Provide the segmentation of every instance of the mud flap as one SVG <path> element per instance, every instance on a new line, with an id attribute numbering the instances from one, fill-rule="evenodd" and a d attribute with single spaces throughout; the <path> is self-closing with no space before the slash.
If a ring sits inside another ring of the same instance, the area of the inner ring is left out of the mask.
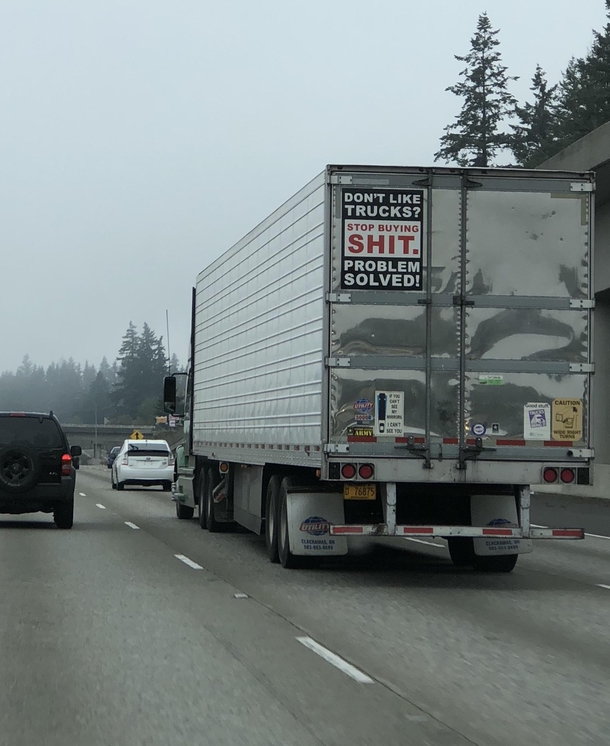
<path id="1" fill-rule="evenodd" d="M 518 516 L 516 503 L 513 495 L 472 495 L 471 500 L 471 522 L 473 526 L 486 527 L 510 528 L 518 527 Z M 532 551 L 533 547 L 531 539 L 517 539 L 509 537 L 487 537 L 473 539 L 475 555 L 482 556 L 491 555 L 528 553 Z"/>
<path id="2" fill-rule="evenodd" d="M 287 495 L 287 513 L 290 551 L 295 555 L 304 556 L 327 556 L 346 555 L 348 550 L 346 537 L 330 536 L 329 529 L 331 524 L 343 524 L 345 520 L 344 514 L 343 495 L 335 493 L 293 492 Z"/>

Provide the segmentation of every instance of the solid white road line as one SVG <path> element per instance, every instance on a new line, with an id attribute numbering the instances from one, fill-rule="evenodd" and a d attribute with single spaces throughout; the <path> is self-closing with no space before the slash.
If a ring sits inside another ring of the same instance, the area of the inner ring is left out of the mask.
<path id="1" fill-rule="evenodd" d="M 297 637 L 296 639 L 302 644 L 310 649 L 321 657 L 358 682 L 365 684 L 374 684 L 374 680 L 356 668 L 309 637 Z"/>
<path id="2" fill-rule="evenodd" d="M 183 555 L 179 554 L 175 554 L 174 556 L 185 564 L 193 569 L 198 570 L 203 570 L 202 566 L 194 562 L 187 557 Z"/>
<path id="3" fill-rule="evenodd" d="M 420 539 L 411 537 L 404 537 L 406 540 L 422 544 L 426 546 L 433 547 L 441 548 L 446 549 L 445 545 L 432 542 L 425 540 Z"/>
<path id="4" fill-rule="evenodd" d="M 106 507 L 104 505 L 97 503 L 96 506 L 97 507 L 100 509 L 106 509 Z"/>
<path id="5" fill-rule="evenodd" d="M 135 530 L 139 530 L 139 526 L 129 521 L 125 521 L 124 523 L 129 527 Z"/>
<path id="6" fill-rule="evenodd" d="M 86 497 L 86 494 L 82 492 L 81 493 L 80 491 L 79 496 Z"/>
<path id="7" fill-rule="evenodd" d="M 597 584 L 597 586 L 605 589 L 610 590 L 610 585 L 604 584 Z"/>
<path id="8" fill-rule="evenodd" d="M 600 535 L 596 534 L 588 533 L 585 532 L 585 536 L 596 538 L 605 539 L 607 540 L 610 539 L 610 536 Z"/>

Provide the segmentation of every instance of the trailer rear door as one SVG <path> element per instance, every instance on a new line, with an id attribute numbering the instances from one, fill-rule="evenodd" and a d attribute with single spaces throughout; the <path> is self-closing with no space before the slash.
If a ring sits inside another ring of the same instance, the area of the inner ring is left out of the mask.
<path id="1" fill-rule="evenodd" d="M 330 241 L 327 294 L 328 332 L 326 365 L 328 402 L 326 442 L 330 453 L 341 453 L 348 444 L 350 454 L 369 457 L 427 459 L 477 459 L 546 461 L 565 458 L 568 447 L 585 460 L 590 454 L 588 406 L 591 374 L 591 241 L 592 177 L 552 172 L 400 169 L 334 169 L 329 167 Z"/>

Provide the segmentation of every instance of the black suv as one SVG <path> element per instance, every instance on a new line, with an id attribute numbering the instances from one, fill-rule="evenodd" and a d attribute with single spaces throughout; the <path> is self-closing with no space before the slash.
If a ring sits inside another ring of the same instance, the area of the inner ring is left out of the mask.
<path id="1" fill-rule="evenodd" d="M 53 414 L 10 412 L 0 412 L 0 513 L 20 514 L 40 511 L 53 514 L 56 526 L 61 529 L 71 529 L 73 524 L 74 496 L 78 458 L 82 453 L 80 445 L 70 447 L 58 420 Z"/>

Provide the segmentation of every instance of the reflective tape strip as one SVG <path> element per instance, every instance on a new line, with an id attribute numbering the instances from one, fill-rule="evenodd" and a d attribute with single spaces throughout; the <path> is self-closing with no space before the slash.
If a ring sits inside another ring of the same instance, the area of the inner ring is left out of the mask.
<path id="1" fill-rule="evenodd" d="M 432 534 L 434 531 L 433 527 L 411 526 L 403 526 L 403 534 Z"/>
<path id="2" fill-rule="evenodd" d="M 482 536 L 514 536 L 514 529 L 486 528 L 482 528 Z"/>
<path id="3" fill-rule="evenodd" d="M 532 528 L 530 531 L 529 538 L 536 539 L 584 539 L 585 537 L 584 529 L 579 528 L 539 529 Z"/>
<path id="4" fill-rule="evenodd" d="M 346 526 L 348 525 L 339 526 L 335 525 L 330 527 L 330 535 L 351 534 L 361 534 L 365 532 L 365 529 L 371 529 L 371 526 Z"/>

